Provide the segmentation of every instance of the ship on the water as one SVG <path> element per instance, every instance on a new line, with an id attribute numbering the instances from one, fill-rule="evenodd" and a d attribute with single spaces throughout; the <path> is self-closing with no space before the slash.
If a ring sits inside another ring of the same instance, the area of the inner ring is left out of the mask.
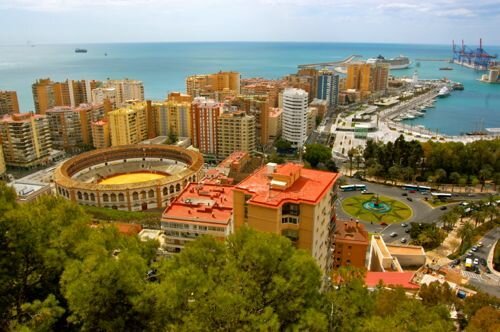
<path id="1" fill-rule="evenodd" d="M 76 48 L 75 51 L 75 53 L 87 53 L 87 50 L 82 48 Z"/>
<path id="2" fill-rule="evenodd" d="M 411 64 L 411 62 L 409 58 L 405 56 L 401 55 L 397 57 L 389 59 L 385 59 L 382 55 L 377 56 L 379 57 L 374 58 L 370 58 L 365 62 L 368 63 L 372 64 L 379 63 L 384 63 L 389 64 L 389 68 L 393 70 L 398 69 L 404 69 L 408 68 Z"/>
<path id="3" fill-rule="evenodd" d="M 443 86 L 439 91 L 437 96 L 440 98 L 448 97 L 450 95 L 450 91 L 447 86 Z"/>

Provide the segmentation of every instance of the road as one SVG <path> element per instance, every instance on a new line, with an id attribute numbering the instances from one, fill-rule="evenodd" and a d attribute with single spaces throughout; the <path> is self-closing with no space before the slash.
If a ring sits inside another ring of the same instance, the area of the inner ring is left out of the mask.
<path id="1" fill-rule="evenodd" d="M 413 211 L 412 215 L 405 223 L 415 222 L 422 223 L 430 223 L 437 222 L 441 216 L 448 211 L 437 208 L 432 208 L 429 204 L 425 202 L 425 196 L 420 193 L 410 193 L 398 187 L 387 185 L 371 183 L 353 179 L 349 179 L 349 184 L 353 184 L 358 183 L 367 185 L 367 191 L 390 197 L 399 200 L 409 206 Z M 401 223 L 396 223 L 383 226 L 360 220 L 364 225 L 368 232 L 377 232 L 382 233 L 384 240 L 388 243 L 394 242 L 399 243 L 402 238 L 406 238 L 409 243 L 410 235 L 405 233 L 405 228 L 401 226 Z M 349 220 L 351 217 L 342 210 L 341 201 L 346 198 L 360 194 L 360 192 L 343 192 L 339 191 L 339 199 L 336 204 L 336 211 L 338 219 L 344 219 Z M 392 232 L 397 232 L 397 237 L 389 237 Z M 403 193 L 407 193 L 408 196 L 401 196 Z M 458 204 L 458 202 L 450 205 L 452 206 Z M 408 200 L 407 197 L 411 198 L 412 202 Z"/>
<path id="2" fill-rule="evenodd" d="M 475 272 L 465 270 L 462 263 L 460 267 L 462 275 L 468 278 L 471 285 L 485 292 L 500 298 L 500 277 L 492 273 L 486 273 L 484 267 L 480 269 L 480 274 L 476 274 Z M 496 228 L 486 233 L 480 241 L 484 245 L 476 251 L 471 258 L 475 258 L 487 260 L 490 250 L 494 249 L 493 246 L 500 237 L 500 227 L 496 227 Z M 462 261 L 465 259 L 465 255 L 461 257 Z"/>

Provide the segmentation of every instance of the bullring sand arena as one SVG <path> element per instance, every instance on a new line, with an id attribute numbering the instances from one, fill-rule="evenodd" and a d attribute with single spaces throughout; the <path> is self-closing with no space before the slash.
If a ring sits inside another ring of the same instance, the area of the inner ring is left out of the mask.
<path id="1" fill-rule="evenodd" d="M 57 194 L 82 205 L 86 205 L 133 211 L 165 207 L 174 199 L 189 182 L 195 182 L 203 177 L 203 156 L 197 152 L 178 147 L 165 145 L 128 145 L 96 150 L 82 154 L 70 159 L 57 168 L 54 177 Z"/>

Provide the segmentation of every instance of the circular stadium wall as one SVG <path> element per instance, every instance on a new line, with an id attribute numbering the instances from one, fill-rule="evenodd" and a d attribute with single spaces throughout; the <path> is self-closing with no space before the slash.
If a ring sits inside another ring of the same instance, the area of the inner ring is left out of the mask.
<path id="1" fill-rule="evenodd" d="M 135 211 L 165 207 L 174 199 L 189 182 L 196 182 L 202 178 L 204 161 L 200 153 L 175 146 L 163 145 L 127 145 L 95 150 L 81 154 L 66 161 L 57 168 L 54 175 L 54 180 L 57 194 L 82 205 L 86 205 L 124 210 Z"/>

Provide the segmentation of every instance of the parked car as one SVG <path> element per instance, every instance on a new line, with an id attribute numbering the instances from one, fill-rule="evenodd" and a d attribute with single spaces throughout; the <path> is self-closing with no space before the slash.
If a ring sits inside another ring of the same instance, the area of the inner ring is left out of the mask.
<path id="1" fill-rule="evenodd" d="M 409 195 L 405 192 L 406 193 L 402 193 L 402 196 L 407 196 Z"/>
<path id="2" fill-rule="evenodd" d="M 414 200 L 410 197 L 407 197 L 407 200 L 411 202 Z"/>
<path id="3" fill-rule="evenodd" d="M 393 232 L 389 235 L 392 237 L 396 237 L 397 235 L 397 233 L 395 232 Z"/>
<path id="4" fill-rule="evenodd" d="M 405 229 L 405 233 L 410 233 L 411 229 L 410 228 L 406 228 L 408 229 Z"/>
<path id="5" fill-rule="evenodd" d="M 476 252 L 478 249 L 478 247 L 476 246 L 474 246 L 470 249 L 474 252 Z"/>
<path id="6" fill-rule="evenodd" d="M 407 241 L 407 239 L 405 238 L 403 238 L 399 241 L 402 243 L 406 243 Z"/>
<path id="7" fill-rule="evenodd" d="M 473 262 L 474 265 L 478 265 L 479 263 L 479 262 L 478 258 L 475 258 Z"/>
<path id="8" fill-rule="evenodd" d="M 477 243 L 479 244 L 475 245 L 479 248 L 483 247 L 483 244 L 481 240 L 480 242 Z"/>
<path id="9" fill-rule="evenodd" d="M 414 190 L 410 190 L 409 193 L 416 193 L 416 191 Z"/>
<path id="10" fill-rule="evenodd" d="M 447 210 L 447 206 L 443 206 L 439 209 L 442 210 Z"/>
<path id="11" fill-rule="evenodd" d="M 484 266 L 488 265 L 487 264 L 486 260 L 483 258 L 479 258 L 479 263 Z"/>
<path id="12" fill-rule="evenodd" d="M 402 223 L 401 225 L 402 227 L 406 227 L 409 225 L 405 223 Z"/>
<path id="13" fill-rule="evenodd" d="M 384 222 L 381 222 L 380 225 L 383 226 L 387 226 L 388 224 Z"/>

